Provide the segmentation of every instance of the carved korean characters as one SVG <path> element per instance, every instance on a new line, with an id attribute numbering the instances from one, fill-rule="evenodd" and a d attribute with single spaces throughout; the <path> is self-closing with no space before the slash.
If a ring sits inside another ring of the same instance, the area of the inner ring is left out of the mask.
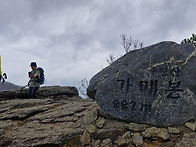
<path id="1" fill-rule="evenodd" d="M 189 79 L 186 79 L 187 75 L 191 75 L 189 70 L 192 63 L 187 61 L 196 49 L 191 46 L 185 46 L 170 42 L 164 42 L 143 49 L 142 52 L 138 50 L 123 57 L 109 67 L 102 71 L 92 78 L 88 89 L 88 93 L 94 92 L 95 98 L 101 109 L 107 113 L 112 117 L 131 122 L 151 124 L 159 126 L 168 126 L 182 124 L 189 120 L 196 118 L 195 111 L 196 113 L 196 99 L 194 93 L 189 86 Z"/>

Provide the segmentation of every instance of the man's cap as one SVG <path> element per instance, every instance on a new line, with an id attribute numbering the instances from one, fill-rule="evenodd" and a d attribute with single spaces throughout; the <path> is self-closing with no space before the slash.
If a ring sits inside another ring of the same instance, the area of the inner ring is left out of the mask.
<path id="1" fill-rule="evenodd" d="M 36 66 L 37 68 L 37 66 L 36 62 L 31 62 L 30 66 L 32 67 Z"/>

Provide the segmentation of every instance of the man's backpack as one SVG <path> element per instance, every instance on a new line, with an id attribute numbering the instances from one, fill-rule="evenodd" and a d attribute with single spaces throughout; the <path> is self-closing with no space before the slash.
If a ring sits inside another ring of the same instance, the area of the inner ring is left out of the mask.
<path id="1" fill-rule="evenodd" d="M 41 85 L 44 84 L 45 79 L 44 70 L 40 67 L 39 67 L 36 69 L 40 71 L 40 83 Z"/>

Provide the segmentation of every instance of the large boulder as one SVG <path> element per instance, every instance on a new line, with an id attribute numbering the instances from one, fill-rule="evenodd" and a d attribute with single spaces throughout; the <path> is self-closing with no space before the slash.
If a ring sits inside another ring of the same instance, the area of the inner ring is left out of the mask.
<path id="1" fill-rule="evenodd" d="M 190 120 L 196 120 L 196 70 L 195 66 L 196 60 L 196 48 L 191 44 L 182 44 L 180 45 L 174 42 L 163 42 L 138 50 L 131 51 L 97 74 L 91 79 L 87 92 L 88 96 L 96 100 L 100 108 L 108 115 L 114 118 L 130 122 L 150 124 L 158 126 L 170 126 L 183 124 Z"/>

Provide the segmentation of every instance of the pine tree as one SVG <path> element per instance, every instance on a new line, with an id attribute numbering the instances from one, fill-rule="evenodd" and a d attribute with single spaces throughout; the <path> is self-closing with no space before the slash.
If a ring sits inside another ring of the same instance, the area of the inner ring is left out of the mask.
<path id="1" fill-rule="evenodd" d="M 192 34 L 193 35 L 189 38 L 187 39 L 184 39 L 181 43 L 181 44 L 186 43 L 190 43 L 194 45 L 196 48 L 196 34 Z"/>

